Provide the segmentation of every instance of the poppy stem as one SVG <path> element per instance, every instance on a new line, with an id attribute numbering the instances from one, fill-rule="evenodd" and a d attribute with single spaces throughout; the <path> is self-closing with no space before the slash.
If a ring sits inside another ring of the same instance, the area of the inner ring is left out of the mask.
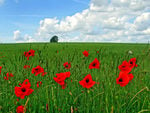
<path id="1" fill-rule="evenodd" d="M 74 105 L 75 103 L 79 97 L 80 96 L 84 93 L 82 93 L 77 96 L 76 97 L 73 102 Z"/>
<path id="2" fill-rule="evenodd" d="M 145 90 L 148 91 L 149 91 L 148 87 L 145 87 L 142 89 L 134 95 L 134 97 L 130 100 L 129 105 L 137 95 Z"/>
<path id="3" fill-rule="evenodd" d="M 114 109 L 113 105 L 111 108 L 111 113 L 113 113 Z"/>
<path id="4" fill-rule="evenodd" d="M 73 113 L 73 107 L 71 105 L 71 113 Z"/>
<path id="5" fill-rule="evenodd" d="M 130 100 L 126 109 L 128 109 L 129 106 L 136 96 L 145 90 L 148 91 L 150 91 L 148 87 L 145 87 L 142 89 L 134 95 L 132 99 Z"/>
<path id="6" fill-rule="evenodd" d="M 26 112 L 26 107 L 29 100 L 29 97 L 28 97 L 24 107 L 24 113 Z"/>
<path id="7" fill-rule="evenodd" d="M 102 94 L 104 94 L 104 92 L 100 92 L 102 93 L 99 93 L 95 96 L 92 98 L 91 97 L 91 101 L 95 99 L 94 98 Z"/>

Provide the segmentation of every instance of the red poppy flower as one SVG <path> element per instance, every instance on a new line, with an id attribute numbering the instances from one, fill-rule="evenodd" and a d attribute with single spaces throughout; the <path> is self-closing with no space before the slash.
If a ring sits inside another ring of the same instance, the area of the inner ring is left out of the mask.
<path id="1" fill-rule="evenodd" d="M 65 80 L 64 82 L 65 78 L 63 77 L 53 77 L 53 78 L 55 81 L 56 82 L 61 85 L 64 85 L 65 84 Z"/>
<path id="2" fill-rule="evenodd" d="M 56 82 L 62 86 L 62 88 L 63 90 L 66 86 L 65 79 L 69 77 L 70 77 L 70 72 L 66 72 L 62 73 L 57 73 L 56 76 L 58 77 L 53 77 L 53 78 L 55 81 Z"/>
<path id="3" fill-rule="evenodd" d="M 19 84 L 20 86 L 24 86 L 30 88 L 31 86 L 31 82 L 30 84 L 29 79 L 28 79 L 24 80 L 25 81 L 21 84 L 20 82 Z"/>
<path id="4" fill-rule="evenodd" d="M 62 74 L 67 78 L 69 78 L 71 73 L 69 72 L 63 72 L 65 73 L 60 73 L 58 74 Z"/>
<path id="5" fill-rule="evenodd" d="M 31 85 L 28 79 L 27 79 L 20 85 L 22 86 L 18 87 L 16 85 L 15 90 L 15 92 L 16 96 L 22 98 L 20 99 L 24 99 L 24 97 L 29 95 L 32 94 L 33 90 L 34 89 L 29 88 L 31 87 Z"/>
<path id="6" fill-rule="evenodd" d="M 20 105 L 22 106 L 18 106 L 16 110 L 17 113 L 24 113 L 24 106 Z"/>
<path id="7" fill-rule="evenodd" d="M 24 69 L 30 68 L 30 65 L 24 65 Z"/>
<path id="8" fill-rule="evenodd" d="M 24 52 L 25 57 L 29 56 L 28 55 L 28 52 Z"/>
<path id="9" fill-rule="evenodd" d="M 8 80 L 8 77 L 4 77 L 5 80 Z"/>
<path id="10" fill-rule="evenodd" d="M 131 58 L 129 61 L 129 65 L 131 68 L 139 66 L 136 64 L 136 58 Z"/>
<path id="11" fill-rule="evenodd" d="M 85 76 L 83 80 L 79 81 L 79 84 L 83 86 L 83 88 L 91 88 L 96 82 L 92 80 L 92 78 L 91 74 L 87 74 L 89 75 Z"/>
<path id="12" fill-rule="evenodd" d="M 36 76 L 41 73 L 42 73 L 42 77 L 43 76 L 45 75 L 44 70 L 41 66 L 38 65 L 38 66 L 32 69 L 32 74 L 36 73 L 35 74 L 35 76 Z M 43 75 L 43 73 L 44 73 L 44 74 Z"/>
<path id="13" fill-rule="evenodd" d="M 0 75 L 1 73 L 2 65 L 1 67 L 0 65 Z"/>
<path id="14" fill-rule="evenodd" d="M 123 72 L 121 72 L 120 71 L 119 76 L 116 80 L 117 84 L 118 84 L 122 87 L 126 86 L 129 82 L 130 80 L 130 79 L 127 73 Z"/>
<path id="15" fill-rule="evenodd" d="M 7 73 L 7 76 L 12 77 L 13 77 L 15 76 L 11 73 Z"/>
<path id="16" fill-rule="evenodd" d="M 61 85 L 61 88 L 64 89 L 66 88 L 67 84 L 66 83 L 63 85 Z"/>
<path id="17" fill-rule="evenodd" d="M 128 74 L 129 80 L 130 81 L 134 78 L 133 74 L 129 73 L 131 74 Z"/>
<path id="18" fill-rule="evenodd" d="M 47 72 L 43 72 L 41 76 L 43 76 L 47 74 Z"/>
<path id="19" fill-rule="evenodd" d="M 89 53 L 87 52 L 90 52 L 85 50 L 83 53 L 84 56 L 87 57 L 88 57 Z"/>
<path id="20" fill-rule="evenodd" d="M 26 56 L 28 61 L 29 59 L 28 52 L 24 52 L 25 58 Z"/>
<path id="21" fill-rule="evenodd" d="M 40 88 L 38 87 L 42 85 L 42 84 L 41 80 L 40 82 L 39 80 L 37 83 L 37 88 Z"/>
<path id="22" fill-rule="evenodd" d="M 35 51 L 31 49 L 32 50 L 27 51 L 29 52 L 24 52 L 25 58 L 26 56 L 28 61 L 29 59 L 29 57 L 32 56 L 33 58 Z"/>
<path id="23" fill-rule="evenodd" d="M 118 66 L 119 70 L 122 70 L 120 71 L 128 73 L 133 69 L 131 68 L 130 68 L 129 64 L 126 60 L 124 61 L 123 61 L 121 65 Z"/>
<path id="24" fill-rule="evenodd" d="M 71 63 L 66 62 L 62 65 L 67 69 L 70 69 L 71 67 Z"/>
<path id="25" fill-rule="evenodd" d="M 4 79 L 7 80 L 9 79 L 9 77 L 13 77 L 15 76 L 11 73 L 6 73 L 6 77 L 5 75 Z"/>
<path id="26" fill-rule="evenodd" d="M 63 85 L 65 84 L 64 80 L 69 77 L 70 77 L 70 72 L 66 72 L 62 73 L 57 73 L 56 76 L 58 76 L 53 78 L 58 84 Z"/>
<path id="27" fill-rule="evenodd" d="M 94 68 L 99 69 L 100 67 L 100 63 L 96 57 L 93 62 L 90 63 L 89 68 L 89 69 L 93 69 Z"/>

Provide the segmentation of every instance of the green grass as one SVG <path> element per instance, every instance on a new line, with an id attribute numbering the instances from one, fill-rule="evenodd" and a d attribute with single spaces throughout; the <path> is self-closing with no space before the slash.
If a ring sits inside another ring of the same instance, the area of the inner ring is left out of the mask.
<path id="1" fill-rule="evenodd" d="M 150 85 L 150 44 L 118 44 L 96 43 L 61 43 L 55 44 L 43 43 L 35 44 L 0 44 L 0 66 L 3 66 L 1 75 L 0 76 L 0 113 L 15 113 L 18 105 L 24 105 L 29 97 L 27 105 L 27 113 L 71 113 L 71 109 L 75 113 L 125 113 L 150 112 L 150 91 L 149 93 Z M 137 59 L 138 67 L 133 69 L 131 72 L 134 76 L 133 80 L 125 87 L 121 87 L 116 83 L 116 79 L 119 75 L 119 71 L 118 66 L 125 60 L 129 61 L 129 59 L 134 57 L 138 58 Z M 31 87 L 35 91 L 30 95 L 25 97 L 25 99 L 19 99 L 19 102 L 16 101 L 17 98 L 14 92 L 15 86 L 19 86 L 18 84 L 23 82 L 27 78 L 31 83 Z M 71 76 L 66 80 L 67 86 L 64 90 L 52 79 L 57 73 L 71 71 Z M 79 83 L 89 72 L 92 76 L 93 80 L 101 84 L 96 84 L 88 90 L 83 88 Z M 44 68 L 44 69 L 47 74 L 43 77 L 39 75 L 35 77 L 31 72 L 32 68 L 38 66 L 39 65 Z M 100 69 L 88 69 L 89 64 L 96 58 L 101 62 Z M 31 49 L 35 50 L 35 56 L 30 58 L 27 62 L 27 58 L 23 55 L 24 51 L 28 51 Z M 11 72 L 15 76 L 8 80 L 4 80 L 4 76 L 5 76 L 7 72 Z M 71 70 L 64 69 L 63 64 L 63 63 L 67 62 L 71 62 Z M 82 52 L 85 50 L 89 50 L 90 57 L 84 58 Z M 42 81 L 43 84 L 38 89 L 36 86 L 36 81 Z M 28 64 L 32 67 L 26 70 L 22 67 L 27 64 Z M 127 54 L 129 50 L 133 51 L 132 55 Z M 46 103 L 48 105 L 49 111 L 46 110 Z M 96 51 L 100 51 L 97 55 Z"/>

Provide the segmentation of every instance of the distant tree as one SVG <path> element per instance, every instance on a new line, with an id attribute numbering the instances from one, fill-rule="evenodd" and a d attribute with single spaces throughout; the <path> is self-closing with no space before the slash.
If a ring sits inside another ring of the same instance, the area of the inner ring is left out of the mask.
<path id="1" fill-rule="evenodd" d="M 53 36 L 50 40 L 50 42 L 58 42 L 58 36 Z"/>

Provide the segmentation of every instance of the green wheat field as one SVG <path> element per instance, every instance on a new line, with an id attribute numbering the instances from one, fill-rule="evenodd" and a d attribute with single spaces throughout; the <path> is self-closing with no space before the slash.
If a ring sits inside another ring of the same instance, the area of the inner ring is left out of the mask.
<path id="1" fill-rule="evenodd" d="M 4 67 L 1 69 L 0 82 L 0 113 L 15 113 L 18 106 L 22 105 L 26 105 L 26 113 L 150 113 L 150 44 L 131 44 L 97 43 L 30 43 L 26 44 L 0 44 L 0 66 Z M 116 79 L 118 76 L 120 71 L 117 67 L 125 60 L 129 61 L 131 57 L 132 58 L 136 58 L 138 67 L 134 68 L 131 72 L 134 76 L 133 80 L 123 87 L 116 83 Z M 16 97 L 14 87 L 21 83 L 28 78 L 31 84 L 31 88 L 34 90 L 33 93 L 23 99 Z M 56 77 L 56 73 L 68 72 L 69 70 L 71 74 L 70 77 L 66 79 L 67 84 L 66 88 L 62 89 L 59 84 L 54 81 L 53 77 Z M 91 74 L 92 78 L 95 82 L 99 82 L 99 84 L 95 84 L 92 88 L 87 89 L 82 87 L 79 83 L 87 74 Z M 44 68 L 44 71 L 48 73 L 43 76 L 36 76 L 30 72 L 35 66 L 39 65 Z M 100 69 L 89 69 L 88 66 L 96 57 L 100 62 Z M 24 52 L 31 49 L 35 50 L 35 56 L 28 59 L 24 56 Z M 66 61 L 71 63 L 71 69 L 65 69 L 63 65 Z M 15 76 L 7 80 L 3 79 L 5 78 L 7 72 L 11 73 Z M 82 53 L 85 50 L 89 51 L 89 57 L 84 57 Z M 42 81 L 42 84 L 38 89 L 36 85 L 37 81 Z M 30 65 L 30 68 L 24 69 L 24 65 Z M 129 54 L 129 51 L 132 51 L 132 54 Z"/>

